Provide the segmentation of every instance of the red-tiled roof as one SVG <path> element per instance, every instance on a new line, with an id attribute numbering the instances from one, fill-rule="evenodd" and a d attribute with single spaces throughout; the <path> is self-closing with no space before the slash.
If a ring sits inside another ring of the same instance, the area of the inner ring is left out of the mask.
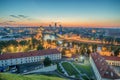
<path id="1" fill-rule="evenodd" d="M 120 61 L 120 57 L 112 56 L 102 56 L 107 60 L 118 61 Z"/>
<path id="2" fill-rule="evenodd" d="M 46 49 L 48 50 L 44 50 L 34 51 L 26 52 L 12 53 L 7 53 L 0 55 L 0 60 L 2 60 L 14 58 L 20 58 L 24 57 L 37 56 L 47 55 L 52 54 L 60 54 L 60 52 L 56 49 Z"/>
<path id="3" fill-rule="evenodd" d="M 74 54 L 73 53 L 72 58 L 77 58 L 81 55 L 75 54 Z"/>
<path id="4" fill-rule="evenodd" d="M 115 72 L 111 66 L 107 64 L 107 63 L 103 57 L 97 53 L 92 53 L 91 56 L 94 61 L 95 64 L 102 78 L 115 79 L 120 79 L 120 78 Z"/>

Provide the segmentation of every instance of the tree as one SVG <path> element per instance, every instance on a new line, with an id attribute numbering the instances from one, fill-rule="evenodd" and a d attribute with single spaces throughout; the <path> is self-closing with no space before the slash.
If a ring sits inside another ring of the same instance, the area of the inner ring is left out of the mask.
<path id="1" fill-rule="evenodd" d="M 2 53 L 2 49 L 0 49 L 0 55 Z"/>
<path id="2" fill-rule="evenodd" d="M 84 55 L 86 53 L 85 49 L 81 49 L 81 55 Z"/>
<path id="3" fill-rule="evenodd" d="M 87 52 L 88 56 L 89 56 L 91 52 L 90 49 L 87 49 Z"/>
<path id="4" fill-rule="evenodd" d="M 115 41 L 118 43 L 120 43 L 120 38 L 116 38 Z"/>
<path id="5" fill-rule="evenodd" d="M 15 40 L 9 40 L 11 41 L 7 41 L 8 46 L 12 45 L 17 46 L 18 46 L 18 42 Z"/>
<path id="6" fill-rule="evenodd" d="M 39 40 L 36 39 L 32 37 L 32 45 L 34 49 L 35 47 L 35 45 L 40 44 Z"/>
<path id="7" fill-rule="evenodd" d="M 5 41 L 0 41 L 0 49 L 4 49 L 2 48 L 6 47 L 6 45 Z"/>
<path id="8" fill-rule="evenodd" d="M 44 49 L 42 45 L 38 45 L 37 50 L 43 50 Z"/>
<path id="9" fill-rule="evenodd" d="M 27 41 L 25 40 L 23 40 L 18 43 L 23 46 L 26 45 L 27 45 Z"/>
<path id="10" fill-rule="evenodd" d="M 105 37 L 105 42 L 108 42 L 108 44 L 113 44 L 114 38 L 109 36 L 107 37 Z"/>
<path id="11" fill-rule="evenodd" d="M 119 47 L 114 51 L 114 55 L 117 56 L 119 55 L 120 51 L 120 47 Z"/>
<path id="12" fill-rule="evenodd" d="M 48 44 L 51 44 L 52 40 L 51 42 L 51 39 L 47 39 Z"/>
<path id="13" fill-rule="evenodd" d="M 92 44 L 92 51 L 95 52 L 97 51 L 97 44 Z"/>
<path id="14" fill-rule="evenodd" d="M 63 48 L 61 52 L 63 56 L 64 54 L 65 56 L 65 52 L 66 48 Z"/>
<path id="15" fill-rule="evenodd" d="M 52 62 L 50 58 L 48 57 L 46 57 L 43 62 L 44 64 L 44 66 L 50 66 Z"/>

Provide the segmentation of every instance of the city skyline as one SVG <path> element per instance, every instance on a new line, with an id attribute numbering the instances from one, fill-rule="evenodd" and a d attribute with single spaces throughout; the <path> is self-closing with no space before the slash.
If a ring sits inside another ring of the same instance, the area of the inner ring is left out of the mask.
<path id="1" fill-rule="evenodd" d="M 57 22 L 62 25 L 68 27 L 82 27 L 80 26 L 87 27 L 120 27 L 120 15 L 119 17 L 120 11 L 120 1 L 118 0 L 28 0 L 0 0 L 0 12 L 1 10 L 0 17 L 0 26 L 40 26 L 40 25 L 44 26 L 48 26 L 50 24 L 54 24 L 52 23 Z"/>

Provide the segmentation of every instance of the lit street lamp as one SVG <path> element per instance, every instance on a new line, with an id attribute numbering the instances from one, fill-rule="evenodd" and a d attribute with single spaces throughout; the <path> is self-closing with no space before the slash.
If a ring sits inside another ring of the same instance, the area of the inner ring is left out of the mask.
<path id="1" fill-rule="evenodd" d="M 80 62 L 82 62 L 83 64 L 84 60 L 84 56 L 80 56 Z"/>

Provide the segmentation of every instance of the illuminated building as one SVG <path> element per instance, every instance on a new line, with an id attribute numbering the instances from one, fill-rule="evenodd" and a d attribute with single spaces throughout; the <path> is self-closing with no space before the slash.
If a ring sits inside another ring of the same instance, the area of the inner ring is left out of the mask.
<path id="1" fill-rule="evenodd" d="M 44 57 L 48 57 L 52 60 L 56 60 L 61 59 L 61 53 L 56 49 L 47 49 L 49 50 L 44 50 L 34 51 L 26 52 L 12 53 L 8 53 L 0 55 L 0 67 L 9 66 L 22 64 L 31 63 L 42 61 L 46 58 Z"/>

